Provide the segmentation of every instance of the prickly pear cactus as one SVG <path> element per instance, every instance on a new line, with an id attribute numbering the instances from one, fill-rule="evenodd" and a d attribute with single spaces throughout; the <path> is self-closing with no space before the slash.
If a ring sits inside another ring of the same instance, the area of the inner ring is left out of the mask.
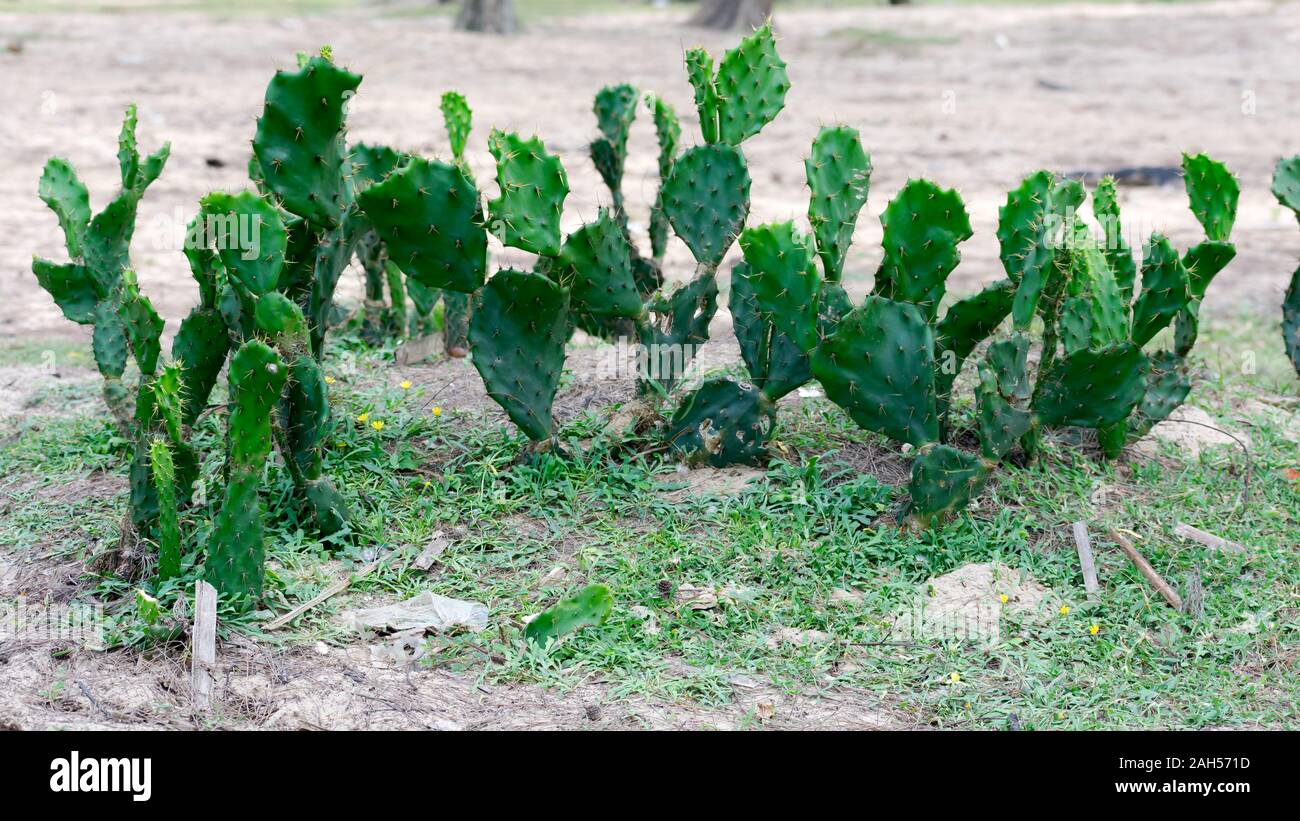
<path id="1" fill-rule="evenodd" d="M 704 50 L 696 49 L 687 52 L 686 59 L 688 78 L 695 90 L 695 97 L 705 141 L 709 143 L 721 142 L 736 146 L 759 131 L 779 114 L 790 86 L 785 64 L 776 51 L 775 41 L 770 25 L 764 25 L 742 40 L 740 44 L 726 53 L 714 73 L 713 60 Z"/>
<path id="2" fill-rule="evenodd" d="M 545 276 L 529 272 L 508 269 L 497 272 L 475 296 L 469 332 L 473 363 L 483 379 L 489 394 L 506 412 L 513 422 L 533 441 L 546 441 L 554 435 L 554 423 L 551 408 L 562 375 L 568 330 L 569 292 Z"/>
<path id="3" fill-rule="evenodd" d="M 265 553 L 262 506 L 259 492 L 263 467 L 272 445 L 272 416 L 285 384 L 287 369 L 278 355 L 265 343 L 256 340 L 244 343 L 231 359 L 228 377 L 231 407 L 228 425 L 227 484 L 224 500 L 216 515 L 205 564 L 205 577 L 221 593 L 247 606 L 259 599 L 263 590 Z"/>
<path id="4" fill-rule="evenodd" d="M 157 438 L 150 445 L 150 462 L 153 480 L 159 502 L 159 527 L 157 577 L 164 581 L 179 575 L 181 560 L 181 538 L 177 510 L 178 506 L 174 460 L 167 443 Z"/>

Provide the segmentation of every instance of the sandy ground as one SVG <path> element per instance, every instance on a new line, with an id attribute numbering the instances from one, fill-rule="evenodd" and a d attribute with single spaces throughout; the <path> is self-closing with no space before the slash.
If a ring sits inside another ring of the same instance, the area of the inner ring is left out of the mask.
<path id="1" fill-rule="evenodd" d="M 1178 165 L 1181 150 L 1210 152 L 1240 175 L 1243 191 L 1236 233 L 1240 257 L 1212 289 L 1208 306 L 1246 304 L 1273 313 L 1300 248 L 1300 233 L 1267 192 L 1275 159 L 1300 151 L 1300 75 L 1293 70 L 1300 41 L 1300 5 L 1237 0 L 1215 3 L 983 8 L 934 6 L 786 12 L 779 17 L 781 46 L 793 83 L 784 114 L 746 146 L 754 176 L 752 222 L 802 218 L 807 206 L 801 159 L 821 123 L 845 122 L 860 129 L 875 166 L 869 212 L 860 222 L 849 278 L 863 292 L 879 260 L 879 212 L 908 176 L 926 176 L 963 192 L 976 229 L 949 291 L 964 293 L 1000 275 L 995 235 L 996 207 L 1025 173 L 1044 166 L 1068 172 L 1138 165 Z M 55 152 L 75 162 L 99 208 L 116 192 L 116 135 L 124 105 L 139 103 L 143 147 L 172 141 L 172 160 L 145 200 L 133 252 L 141 281 L 172 330 L 197 298 L 179 247 L 182 229 L 208 190 L 243 188 L 253 122 L 272 70 L 292 65 L 295 52 L 331 43 L 339 60 L 366 77 L 350 111 L 351 137 L 430 154 L 447 152 L 436 101 L 444 89 L 466 93 L 477 114 L 470 156 L 481 180 L 493 179 L 485 139 L 490 126 L 539 133 L 566 164 L 573 186 L 565 217 L 570 228 L 593 216 L 607 196 L 585 153 L 595 128 L 590 99 L 602 84 L 627 80 L 672 102 L 683 116 L 687 145 L 699 140 L 690 93 L 681 65 L 682 50 L 699 42 L 720 53 L 735 38 L 683 28 L 676 17 L 641 13 L 538 22 L 526 35 L 506 40 L 456 33 L 443 17 L 386 18 L 358 10 L 324 17 L 220 20 L 194 14 L 0 15 L 0 41 L 22 49 L 0 51 L 0 145 L 0 284 L 0 338 L 85 332 L 64 321 L 30 274 L 31 254 L 64 258 L 58 226 L 35 192 L 43 161 Z M 1180 248 L 1200 238 L 1178 183 L 1125 190 L 1125 218 L 1135 232 L 1166 231 Z M 634 132 L 626 189 L 642 222 L 655 188 L 653 132 L 644 111 Z M 670 260 L 678 277 L 692 269 L 684 246 L 675 242 Z M 349 277 L 343 293 L 358 293 L 357 277 Z"/>
<path id="2" fill-rule="evenodd" d="M 783 13 L 780 42 L 794 85 L 781 118 L 745 146 L 753 169 L 753 222 L 802 218 L 807 205 L 801 160 L 820 123 L 845 122 L 860 129 L 874 162 L 873 193 L 850 263 L 851 290 L 863 292 L 879 260 L 879 211 L 908 176 L 926 176 L 963 191 L 976 228 L 950 290 L 963 294 L 1000 275 L 994 231 L 997 205 L 1024 174 L 1043 165 L 1068 172 L 1178 163 L 1180 150 L 1206 151 L 1233 167 L 1244 187 L 1236 232 L 1239 258 L 1211 290 L 1209 309 L 1245 307 L 1271 323 L 1300 247 L 1300 233 L 1267 192 L 1276 157 L 1300 151 L 1300 75 L 1294 71 L 1300 38 L 1300 6 L 1244 0 L 1207 4 L 888 9 Z M 471 159 L 481 180 L 493 178 L 484 139 L 491 125 L 541 134 L 570 170 L 567 228 L 593 216 L 606 195 L 585 153 L 594 129 L 590 98 L 602 84 L 627 80 L 664 96 L 682 112 L 689 145 L 698 131 L 681 63 L 682 49 L 700 42 L 719 52 L 734 39 L 681 28 L 673 18 L 637 14 L 540 23 L 510 41 L 457 34 L 443 18 L 379 18 L 356 13 L 273 21 L 166 14 L 0 16 L 0 43 L 22 44 L 0 52 L 0 225 L 0 341 L 85 334 L 64 320 L 29 272 L 31 254 L 64 258 L 58 226 L 35 192 L 43 161 L 53 152 L 71 158 L 89 185 L 97 209 L 117 190 L 116 135 L 125 103 L 139 103 L 143 147 L 174 143 L 168 170 L 145 199 L 133 252 L 144 287 L 173 330 L 197 297 L 179 248 L 181 231 L 206 191 L 243 187 L 253 121 L 272 70 L 293 64 L 293 53 L 330 42 L 341 62 L 367 75 L 351 110 L 352 137 L 430 154 L 446 153 L 436 102 L 445 88 L 465 92 L 477 112 Z M 442 670 L 407 670 L 372 662 L 366 647 L 273 649 L 237 639 L 221 647 L 216 716 L 197 716 L 189 709 L 182 653 L 55 653 L 53 644 L 0 645 L 0 727 L 428 727 L 433 728 L 738 727 L 761 715 L 773 726 L 906 727 L 915 723 L 872 695 L 834 688 L 797 697 L 739 675 L 729 708 L 608 700 L 598 682 L 564 695 L 525 685 L 494 686 Z M 1127 223 L 1167 232 L 1180 248 L 1201 237 L 1180 184 L 1123 189 Z M 66 598 L 81 589 L 81 565 L 0 551 L 0 599 L 24 592 Z M 0 371 L 0 414 L 100 411 L 65 405 L 37 365 Z M 573 382 L 556 402 L 561 419 L 627 398 L 627 390 L 589 377 L 596 350 L 572 353 Z M 460 410 L 491 409 L 468 362 L 443 360 L 399 372 L 429 386 L 454 383 Z M 634 216 L 643 220 L 655 186 L 653 134 L 644 112 L 634 132 L 627 184 Z M 702 357 L 712 366 L 737 359 L 725 313 Z M 121 477 L 99 475 L 55 491 L 107 498 L 121 491 Z M 59 362 L 62 381 L 96 381 L 92 371 Z M 684 247 L 676 243 L 669 262 L 680 277 L 692 269 Z M 718 476 L 722 493 L 749 477 Z M 360 291 L 354 275 L 343 293 Z"/>

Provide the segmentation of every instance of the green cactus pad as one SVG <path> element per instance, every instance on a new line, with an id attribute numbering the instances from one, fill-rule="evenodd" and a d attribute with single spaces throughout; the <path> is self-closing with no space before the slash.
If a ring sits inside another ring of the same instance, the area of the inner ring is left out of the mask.
<path id="1" fill-rule="evenodd" d="M 447 91 L 442 96 L 440 106 L 449 140 L 452 154 L 457 160 L 463 161 L 465 147 L 472 128 L 472 113 L 466 98 L 460 93 L 453 91 Z"/>
<path id="2" fill-rule="evenodd" d="M 1107 427 L 1125 419 L 1144 397 L 1147 360 L 1138 345 L 1126 342 L 1095 350 L 1082 350 L 1058 360 L 1041 376 L 1034 401 L 1034 413 L 1045 425 L 1096 428 Z"/>
<path id="3" fill-rule="evenodd" d="M 486 272 L 487 234 L 477 219 L 478 193 L 461 169 L 455 166 L 413 158 L 408 165 L 358 195 L 358 204 L 388 249 L 389 257 L 406 275 L 430 288 L 442 288 L 469 293 L 483 285 Z"/>
<path id="4" fill-rule="evenodd" d="M 664 212 L 662 186 L 669 176 L 677 154 L 677 147 L 681 134 L 681 129 L 676 112 L 670 105 L 657 96 L 646 95 L 651 106 L 659 148 L 658 161 L 658 169 L 660 185 L 650 217 L 649 231 L 652 255 L 657 260 L 661 260 L 666 252 L 669 224 L 667 217 Z"/>
<path id="5" fill-rule="evenodd" d="M 264 111 L 258 122 L 253 148 L 266 185 L 281 201 L 287 210 L 325 228 L 333 228 L 340 223 L 348 201 L 345 170 L 349 170 L 344 131 L 347 101 L 360 85 L 361 76 L 337 67 L 325 56 L 310 58 L 298 71 L 278 71 L 266 90 Z"/>
<path id="6" fill-rule="evenodd" d="M 785 63 L 778 54 L 770 23 L 759 28 L 726 53 L 719 65 L 715 83 L 719 104 L 719 135 L 722 142 L 737 145 L 756 134 L 782 110 L 790 84 Z"/>
<path id="7" fill-rule="evenodd" d="M 560 222 L 564 201 L 570 191 L 567 176 L 559 158 L 549 154 L 540 138 L 523 139 L 515 134 L 494 130 L 489 137 L 489 148 L 497 163 L 497 181 L 501 195 L 489 202 L 492 233 L 505 245 L 546 256 L 553 256 L 559 253 L 561 245 Z"/>
<path id="8" fill-rule="evenodd" d="M 1145 392 L 1139 405 L 1134 411 L 1127 427 L 1128 434 L 1135 439 L 1142 437 L 1156 424 L 1166 419 L 1184 402 L 1192 387 L 1185 359 L 1167 351 L 1160 351 L 1151 356 L 1146 377 Z"/>
<path id="9" fill-rule="evenodd" d="M 278 292 L 272 292 L 262 297 L 256 306 L 255 321 L 258 329 L 273 339 L 279 337 L 306 340 L 306 321 L 301 308 L 294 302 Z"/>
<path id="10" fill-rule="evenodd" d="M 129 271 L 124 274 L 122 299 L 117 311 L 141 374 L 152 375 L 155 371 L 160 353 L 160 340 L 164 322 L 154 309 L 148 298 L 141 294 L 136 283 L 134 273 Z"/>
<path id="11" fill-rule="evenodd" d="M 872 167 L 870 158 L 863 149 L 858 131 L 846 126 L 822 127 L 812 145 L 811 154 L 805 161 L 805 172 L 810 194 L 808 216 L 826 280 L 837 283 L 842 277 L 844 262 L 851 244 L 858 216 L 868 197 Z"/>
<path id="12" fill-rule="evenodd" d="M 845 410 L 860 426 L 917 446 L 938 440 L 939 430 L 934 383 L 933 332 L 917 306 L 872 295 L 843 319 L 812 353 L 812 369 L 830 399 Z"/>
<path id="13" fill-rule="evenodd" d="M 738 149 L 725 145 L 706 145 L 690 149 L 677 158 L 662 189 L 664 211 L 674 230 L 690 249 L 697 262 L 716 268 L 744 227 L 749 208 L 750 176 L 743 156 Z"/>
<path id="14" fill-rule="evenodd" d="M 1134 305 L 1131 338 L 1139 346 L 1143 346 L 1171 321 L 1188 304 L 1190 287 L 1188 273 L 1177 253 L 1166 238 L 1158 234 L 1153 234 L 1142 266 L 1142 291 Z"/>
<path id="15" fill-rule="evenodd" d="M 712 58 L 704 49 L 697 48 L 686 51 L 685 62 L 688 79 L 694 90 L 694 97 L 699 115 L 702 136 L 706 143 L 715 144 L 720 140 L 719 121 L 720 101 L 715 79 L 714 63 Z"/>
<path id="16" fill-rule="evenodd" d="M 251 293 L 259 296 L 274 290 L 279 284 L 287 247 L 287 235 L 279 210 L 268 201 L 251 192 L 241 192 L 235 195 L 219 192 L 207 195 L 201 202 L 208 242 L 216 251 L 227 273 L 235 278 Z"/>
<path id="17" fill-rule="evenodd" d="M 636 318 L 642 314 L 643 308 L 633 275 L 630 247 L 619 223 L 602 208 L 596 221 L 585 225 L 568 236 L 563 245 L 558 266 L 553 267 L 553 276 L 558 276 L 560 283 L 570 288 L 572 310 L 601 318 L 619 317 Z"/>
<path id="18" fill-rule="evenodd" d="M 135 192 L 123 191 L 91 220 L 83 238 L 83 259 L 102 292 L 108 293 L 117 285 L 123 271 L 130 266 L 129 246 L 133 234 L 139 200 Z"/>
<path id="19" fill-rule="evenodd" d="M 136 136 L 138 121 L 136 105 L 131 105 L 126 109 L 119 137 L 119 149 L 118 156 L 121 175 L 122 188 L 140 195 L 160 175 L 170 155 L 170 144 L 166 143 L 157 151 L 147 157 L 142 163 L 140 158 Z"/>
<path id="20" fill-rule="evenodd" d="M 792 222 L 749 227 L 741 234 L 739 242 L 744 256 L 748 284 L 763 315 L 802 351 L 809 352 L 818 344 L 818 317 L 821 280 L 817 273 L 812 239 L 798 232 Z"/>
<path id="21" fill-rule="evenodd" d="M 1093 209 L 1094 215 L 1103 228 L 1104 237 L 1103 252 L 1111 269 L 1118 288 L 1121 300 L 1126 309 L 1131 304 L 1137 277 L 1137 266 L 1131 250 L 1124 237 L 1120 216 L 1116 184 L 1113 177 L 1105 177 L 1098 184 L 1093 195 Z"/>
<path id="22" fill-rule="evenodd" d="M 538 441 L 550 438 L 554 429 L 551 407 L 562 374 L 567 336 L 568 291 L 544 276 L 528 272 L 508 269 L 497 272 L 475 296 L 469 330 L 473 363 L 483 379 L 489 394 L 529 438 Z"/>
<path id="23" fill-rule="evenodd" d="M 182 365 L 177 362 L 172 362 L 163 367 L 156 377 L 148 383 L 153 395 L 153 414 L 171 441 L 178 444 L 182 442 L 183 404 Z"/>
<path id="24" fill-rule="evenodd" d="M 228 480 L 224 500 L 215 517 L 205 565 L 205 577 L 221 593 L 246 605 L 260 598 L 264 579 L 263 519 L 259 492 L 263 467 L 272 443 L 272 416 L 289 372 L 276 352 L 260 341 L 251 341 L 244 344 L 232 358 L 228 374 L 231 409 L 229 417 Z"/>
<path id="25" fill-rule="evenodd" d="M 601 134 L 590 146 L 590 152 L 597 169 L 606 185 L 614 195 L 616 207 L 621 207 L 621 190 L 627 151 L 627 142 L 631 126 L 636 116 L 639 93 L 633 86 L 626 84 L 603 87 L 596 95 L 593 107 Z"/>
<path id="26" fill-rule="evenodd" d="M 755 464 L 764 457 L 767 438 L 775 422 L 775 406 L 760 390 L 748 384 L 721 378 L 707 381 L 683 399 L 672 419 L 667 432 L 667 440 L 671 447 L 692 462 L 702 462 L 718 467 L 736 464 Z"/>
<path id="27" fill-rule="evenodd" d="M 738 262 L 732 271 L 729 305 L 735 333 L 742 357 L 754 383 L 768 399 L 775 401 L 811 379 L 811 366 L 807 354 L 799 349 L 790 338 L 763 315 L 753 290 L 748 265 L 744 262 Z"/>
<path id="28" fill-rule="evenodd" d="M 1280 160 L 1275 169 L 1272 181 L 1271 190 L 1278 202 L 1294 212 L 1298 220 L 1300 220 L 1300 155 Z"/>
<path id="29" fill-rule="evenodd" d="M 172 344 L 172 356 L 182 367 L 181 381 L 183 386 L 183 419 L 185 425 L 192 425 L 206 408 L 208 399 L 226 359 L 230 346 L 230 336 L 224 320 L 216 309 L 197 307 L 183 320 Z"/>
<path id="30" fill-rule="evenodd" d="M 1231 242 L 1203 241 L 1190 249 L 1183 255 L 1183 264 L 1189 277 L 1189 292 L 1192 298 L 1198 300 L 1204 297 L 1210 283 L 1236 256 L 1236 248 Z"/>
<path id="31" fill-rule="evenodd" d="M 613 597 L 609 588 L 601 584 L 594 584 L 585 588 L 575 596 L 562 600 L 530 621 L 524 630 L 526 641 L 544 648 L 550 642 L 583 628 L 600 626 L 607 620 L 614 607 Z"/>
<path id="32" fill-rule="evenodd" d="M 121 377 L 125 369 L 128 355 L 128 342 L 125 330 L 119 315 L 116 302 L 107 298 L 96 306 L 93 318 L 92 352 L 101 374 L 106 377 Z"/>
<path id="33" fill-rule="evenodd" d="M 944 190 L 927 180 L 909 180 L 882 213 L 884 259 L 877 275 L 876 292 L 897 300 L 917 304 L 928 318 L 933 318 L 945 292 L 945 281 L 961 259 L 956 246 L 972 236 L 969 218 L 960 196 L 954 190 Z"/>
<path id="34" fill-rule="evenodd" d="M 350 159 L 352 170 L 354 187 L 359 191 L 384 180 L 411 160 L 409 155 L 386 146 L 358 143 L 350 148 Z"/>
<path id="35" fill-rule="evenodd" d="M 469 349 L 469 328 L 471 305 L 471 295 L 452 291 L 444 291 L 443 296 L 443 325 L 444 347 L 452 356 L 463 356 Z"/>
<path id="36" fill-rule="evenodd" d="M 1283 304 L 1283 318 L 1282 327 L 1285 349 L 1298 374 L 1300 374 L 1300 267 L 1293 274 Z"/>
<path id="37" fill-rule="evenodd" d="M 67 319 L 80 324 L 92 323 L 96 307 L 104 295 L 99 291 L 98 284 L 85 266 L 73 263 L 58 264 L 46 259 L 33 258 L 32 269 L 40 286 L 51 295 Z"/>
<path id="38" fill-rule="evenodd" d="M 175 467 L 170 448 L 164 440 L 154 440 L 150 446 L 150 464 L 154 485 L 159 501 L 159 528 L 157 574 L 159 580 L 164 581 L 179 575 L 181 562 L 180 535 L 177 508 L 177 496 L 175 484 Z"/>
<path id="39" fill-rule="evenodd" d="M 39 196 L 56 215 L 64 235 L 69 257 L 76 258 L 80 256 L 82 239 L 91 218 L 88 192 L 67 160 L 55 157 L 47 160 L 38 188 Z"/>
<path id="40" fill-rule="evenodd" d="M 1019 187 L 1008 193 L 1006 205 L 999 207 L 999 223 L 997 234 L 1000 246 L 1000 258 L 1009 278 L 1015 283 L 1020 282 L 1027 268 L 1033 270 L 1047 264 L 1043 254 L 1047 248 L 1046 233 L 1048 229 L 1046 216 L 1051 206 L 1052 174 L 1047 171 L 1038 171 L 1024 179 Z"/>
<path id="41" fill-rule="evenodd" d="M 1092 331 L 1091 301 L 1083 297 L 1072 297 L 1065 300 L 1061 307 L 1058 326 L 1062 347 L 1067 355 L 1090 347 Z"/>
<path id="42" fill-rule="evenodd" d="M 913 461 L 909 485 L 912 513 L 922 526 L 929 527 L 938 524 L 967 505 L 972 497 L 978 493 L 990 475 L 990 470 L 978 456 L 961 451 L 947 445 L 936 445 L 924 451 Z"/>
<path id="43" fill-rule="evenodd" d="M 1239 185 L 1227 167 L 1203 154 L 1193 155 L 1183 154 L 1184 181 L 1192 211 L 1204 229 L 1207 239 L 1214 241 L 1225 241 L 1229 238 L 1235 221 L 1239 194 Z"/>

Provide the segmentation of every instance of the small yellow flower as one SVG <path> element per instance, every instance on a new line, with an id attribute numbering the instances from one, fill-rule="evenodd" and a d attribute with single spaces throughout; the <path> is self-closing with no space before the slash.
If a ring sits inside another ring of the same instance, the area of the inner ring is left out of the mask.
<path id="1" fill-rule="evenodd" d="M 961 678 L 960 674 L 957 672 L 952 672 L 950 675 L 951 682 L 956 683 L 960 682 Z"/>
<path id="2" fill-rule="evenodd" d="M 1070 611 L 1069 605 L 1062 605 L 1059 610 L 1061 615 L 1068 615 Z"/>
<path id="3" fill-rule="evenodd" d="M 431 486 L 431 482 L 429 480 L 425 480 L 423 483 L 423 488 L 427 489 Z"/>
<path id="4" fill-rule="evenodd" d="M 431 411 L 432 415 L 436 418 L 439 418 L 442 414 L 442 408 L 439 406 L 434 406 Z"/>
<path id="5" fill-rule="evenodd" d="M 380 431 L 384 428 L 385 424 L 382 420 L 376 420 L 370 423 L 371 428 L 376 431 Z"/>
<path id="6" fill-rule="evenodd" d="M 367 411 L 356 416 L 356 420 L 358 423 L 365 424 L 369 419 L 369 415 Z"/>
<path id="7" fill-rule="evenodd" d="M 1094 636 L 1098 634 L 1100 630 L 1100 626 L 1094 622 L 1089 628 L 1089 633 Z"/>
<path id="8" fill-rule="evenodd" d="M 414 384 L 409 380 L 403 380 L 400 384 L 400 388 L 405 391 L 410 389 Z"/>
<path id="9" fill-rule="evenodd" d="M 341 448 L 345 448 L 347 447 L 347 443 L 341 440 L 340 440 L 336 442 L 336 447 Z"/>
<path id="10" fill-rule="evenodd" d="M 325 376 L 324 381 L 326 385 L 333 385 L 336 381 L 334 377 L 330 376 Z"/>
<path id="11" fill-rule="evenodd" d="M 1003 604 L 1007 604 L 1009 600 L 1008 595 L 1004 593 L 999 596 L 999 601 Z"/>
<path id="12" fill-rule="evenodd" d="M 1064 712 L 1056 712 L 1056 718 L 1059 722 L 1065 720 L 1066 716 Z"/>

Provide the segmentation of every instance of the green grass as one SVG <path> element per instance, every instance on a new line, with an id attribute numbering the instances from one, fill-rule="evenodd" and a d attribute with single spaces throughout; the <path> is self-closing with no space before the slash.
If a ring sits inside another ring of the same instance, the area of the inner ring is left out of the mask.
<path id="1" fill-rule="evenodd" d="M 270 571 L 264 612 L 223 615 L 225 627 L 277 644 L 352 642 L 333 618 L 361 600 L 339 595 L 277 634 L 262 634 L 259 623 L 306 600 L 361 563 L 380 558 L 380 569 L 351 588 L 368 602 L 399 600 L 425 590 L 489 605 L 490 631 L 432 637 L 427 663 L 495 682 L 529 682 L 563 690 L 597 680 L 614 699 L 636 695 L 714 705 L 732 700 L 738 674 L 806 694 L 844 686 L 868 691 L 921 726 L 1005 728 L 1013 714 L 1024 728 L 1292 726 L 1300 687 L 1287 671 L 1297 657 L 1296 610 L 1300 571 L 1294 548 L 1300 484 L 1284 472 L 1299 465 L 1295 446 L 1267 427 L 1250 427 L 1249 486 L 1241 450 L 1209 450 L 1199 460 L 1104 463 L 1059 436 L 1033 468 L 1004 467 L 971 510 L 940 532 L 910 534 L 875 521 L 898 502 L 900 491 L 844 459 L 855 450 L 893 446 L 856 428 L 835 407 L 817 401 L 781 415 L 780 439 L 796 457 L 769 465 L 764 479 L 735 497 L 669 498 L 684 479 L 673 464 L 634 455 L 599 437 L 600 418 L 584 416 L 562 432 L 571 456 L 517 460 L 524 442 L 513 432 L 448 409 L 435 419 L 420 388 L 402 391 L 376 354 L 337 344 L 329 364 L 338 423 L 325 465 L 357 507 L 357 533 L 335 554 L 305 533 L 289 503 L 289 481 L 276 466 L 268 473 Z M 98 416 L 30 417 L 0 448 L 0 498 L 7 498 L 0 542 L 29 555 L 84 560 L 93 543 L 112 544 L 126 498 L 52 491 L 86 477 L 124 474 L 126 444 Z M 1072 607 L 1043 623 L 1004 621 L 1002 641 L 991 648 L 954 640 L 921 640 L 900 646 L 890 628 L 925 578 L 985 560 L 1026 570 Z M 1298 390 L 1268 323 L 1227 316 L 1208 324 L 1197 357 L 1209 369 L 1256 351 L 1254 374 L 1228 367 L 1196 386 L 1191 402 L 1226 420 L 1244 397 Z M 616 608 L 604 627 L 580 631 L 546 653 L 521 640 L 523 619 L 596 581 L 614 589 Z M 1177 587 L 1198 568 L 1205 585 L 1204 614 L 1199 620 L 1169 609 L 1103 536 L 1111 526 L 1133 531 L 1144 554 Z M 155 590 L 165 608 L 190 587 L 219 499 L 215 493 L 181 519 L 187 539 L 186 576 Z M 1076 519 L 1088 520 L 1098 552 L 1104 596 L 1086 603 L 1068 525 Z M 1168 535 L 1180 519 L 1253 547 L 1250 557 L 1211 552 Z M 410 561 L 440 528 L 454 538 L 432 575 L 409 570 Z M 726 591 L 717 607 L 697 611 L 675 604 L 671 590 L 687 584 Z M 113 641 L 141 646 L 150 640 L 131 607 L 123 607 Z M 119 579 L 86 577 L 87 592 L 132 602 L 134 586 Z M 786 628 L 820 631 L 827 641 L 770 647 L 770 637 Z M 205 452 L 218 453 L 219 423 L 210 415 L 196 434 Z M 203 465 L 208 487 L 219 487 L 219 459 Z M 542 579 L 563 563 L 569 571 L 558 584 L 542 589 Z M 835 590 L 856 591 L 861 601 L 831 601 Z M 1252 617 L 1260 623 L 1256 633 L 1229 631 Z"/>

